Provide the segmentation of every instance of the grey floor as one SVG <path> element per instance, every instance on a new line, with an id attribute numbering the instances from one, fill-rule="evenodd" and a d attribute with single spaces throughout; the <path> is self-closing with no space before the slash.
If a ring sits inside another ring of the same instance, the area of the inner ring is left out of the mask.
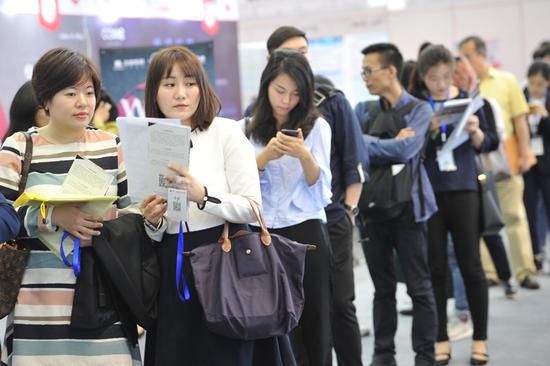
<path id="1" fill-rule="evenodd" d="M 488 342 L 490 358 L 489 365 L 502 366 L 550 366 L 550 275 L 540 275 L 536 277 L 542 286 L 540 290 L 519 290 L 516 300 L 506 300 L 501 287 L 490 288 L 489 307 Z M 364 265 L 358 265 L 355 270 L 356 280 L 356 303 L 358 319 L 361 326 L 372 329 L 372 306 L 373 288 L 368 271 Z M 414 354 L 412 350 L 410 337 L 411 331 L 411 317 L 399 315 L 398 322 L 398 329 L 395 340 L 397 353 L 396 358 L 399 365 L 414 365 Z M 449 365 L 469 365 L 469 358 L 471 343 L 470 339 L 451 343 L 452 353 L 452 359 Z M 362 338 L 363 352 L 362 358 L 364 365 L 369 365 L 373 350 L 373 335 Z M 410 302 L 404 285 L 399 285 L 397 297 L 398 309 L 410 307 Z M 452 304 L 449 300 L 449 310 L 453 309 Z"/>

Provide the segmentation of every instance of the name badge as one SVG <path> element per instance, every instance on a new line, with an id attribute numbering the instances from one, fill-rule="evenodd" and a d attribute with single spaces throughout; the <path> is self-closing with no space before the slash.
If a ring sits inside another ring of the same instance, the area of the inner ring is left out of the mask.
<path id="1" fill-rule="evenodd" d="M 543 138 L 540 136 L 535 136 L 531 138 L 531 147 L 535 155 L 538 156 L 544 155 L 544 153 Z"/>
<path id="2" fill-rule="evenodd" d="M 455 162 L 453 153 L 452 151 L 443 153 L 441 153 L 438 150 L 436 159 L 438 164 L 439 170 L 443 172 L 452 172 L 457 170 L 457 167 Z"/>
<path id="3" fill-rule="evenodd" d="M 167 217 L 175 221 L 188 221 L 188 213 L 189 207 L 188 198 L 188 194 L 187 190 L 183 190 L 171 188 L 168 188 L 167 201 L 168 206 L 167 213 Z"/>

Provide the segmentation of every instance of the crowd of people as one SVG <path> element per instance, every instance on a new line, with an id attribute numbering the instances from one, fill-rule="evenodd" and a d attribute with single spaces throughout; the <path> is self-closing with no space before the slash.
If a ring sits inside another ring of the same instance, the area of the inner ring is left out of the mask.
<path id="1" fill-rule="evenodd" d="M 39 237 L 39 233 L 65 231 L 87 248 L 101 235 L 108 222 L 132 214 L 143 218 L 143 234 L 153 242 L 160 269 L 156 323 L 146 330 L 145 365 L 332 365 L 333 350 L 339 366 L 362 365 L 361 334 L 356 315 L 352 249 L 354 229 L 358 227 L 374 289 L 373 308 L 374 351 L 371 366 L 396 366 L 394 337 L 397 329 L 396 288 L 399 269 L 412 301 L 412 346 L 417 366 L 448 365 L 452 355 L 447 300 L 452 292 L 459 322 L 473 325 L 470 364 L 483 365 L 489 362 L 487 333 L 489 316 L 488 285 L 500 281 L 508 298 L 518 296 L 512 276 L 523 289 L 538 290 L 536 275 L 542 268 L 545 238 L 550 214 L 550 44 L 543 43 L 533 56 L 524 90 L 512 74 L 490 66 L 485 42 L 476 35 L 462 39 L 456 54 L 443 45 L 423 43 L 416 60 L 404 61 L 396 44 L 378 43 L 364 47 L 361 73 L 366 89 L 379 100 L 360 102 L 354 109 L 341 91 L 323 76 L 313 76 L 307 34 L 292 26 L 276 28 L 267 41 L 268 61 L 261 76 L 257 97 L 238 122 L 218 116 L 221 104 L 199 59 L 188 49 L 177 45 L 156 52 L 148 67 L 144 97 L 146 117 L 178 119 L 192 130 L 189 167 L 168 165 L 174 175 L 172 187 L 186 190 L 190 204 L 185 224 L 167 217 L 167 198 L 153 192 L 137 203 L 131 203 L 121 144 L 116 123 L 116 105 L 101 86 L 100 74 L 87 56 L 63 47 L 48 51 L 35 63 L 32 78 L 16 92 L 10 111 L 10 129 L 0 149 L 0 242 L 15 239 L 30 255 L 14 309 L 9 315 L 0 361 L 2 365 L 141 365 L 143 357 L 118 308 L 93 326 L 79 327 L 72 320 L 82 304 L 75 302 L 78 278 Z M 243 225 L 258 225 L 249 202 L 260 204 L 269 231 L 302 243 L 314 243 L 318 249 L 306 255 L 303 285 L 305 304 L 298 326 L 285 335 L 253 340 L 230 339 L 207 329 L 188 257 L 183 257 L 183 271 L 188 287 L 188 301 L 181 301 L 177 260 L 183 234 L 187 251 L 219 240 L 226 222 L 234 223 L 233 232 Z M 81 202 L 12 207 L 22 188 L 29 193 L 53 192 L 62 184 L 76 156 L 92 161 L 113 177 L 106 195 L 119 197 L 106 217 L 84 213 Z M 479 175 L 489 176 L 490 187 L 503 215 L 509 253 L 499 232 L 484 233 Z M 446 143 L 455 140 L 457 125 L 448 123 L 441 111 L 451 102 L 481 99 L 480 105 L 464 124 L 461 143 L 448 150 Z M 28 176 L 22 177 L 24 156 L 29 144 L 33 146 Z"/>

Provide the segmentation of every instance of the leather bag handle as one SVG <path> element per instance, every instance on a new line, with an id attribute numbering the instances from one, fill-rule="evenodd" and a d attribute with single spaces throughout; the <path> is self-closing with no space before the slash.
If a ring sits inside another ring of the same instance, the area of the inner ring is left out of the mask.
<path id="1" fill-rule="evenodd" d="M 271 245 L 272 240 L 270 235 L 267 229 L 263 215 L 259 208 L 259 204 L 252 200 L 248 199 L 249 203 L 254 214 L 260 226 L 260 239 L 263 245 L 267 246 Z M 229 223 L 226 221 L 224 225 L 222 236 L 219 241 L 224 252 L 229 252 L 231 249 L 231 242 L 229 238 Z"/>
<path id="2" fill-rule="evenodd" d="M 22 165 L 20 180 L 18 190 L 18 196 L 20 196 L 25 190 L 28 177 L 30 169 L 31 161 L 32 161 L 33 143 L 32 138 L 28 132 L 23 132 L 26 141 L 24 157 Z"/>

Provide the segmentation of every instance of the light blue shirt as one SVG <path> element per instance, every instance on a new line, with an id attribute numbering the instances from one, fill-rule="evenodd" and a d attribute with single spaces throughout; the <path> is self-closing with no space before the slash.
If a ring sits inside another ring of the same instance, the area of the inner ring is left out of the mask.
<path id="1" fill-rule="evenodd" d="M 330 167 L 331 131 L 329 124 L 323 118 L 318 118 L 314 126 L 306 138 L 304 144 L 320 167 L 320 175 L 318 179 L 313 185 L 309 186 L 306 179 L 300 162 L 298 158 L 285 155 L 278 159 L 270 161 L 260 175 L 260 183 L 264 218 L 268 228 L 284 228 L 314 219 L 319 219 L 326 223 L 326 216 L 324 208 L 331 202 L 331 181 L 332 177 Z M 252 137 L 250 140 L 254 147 L 257 156 L 266 146 L 257 142 Z M 241 125 L 243 128 L 245 122 L 241 121 Z"/>

